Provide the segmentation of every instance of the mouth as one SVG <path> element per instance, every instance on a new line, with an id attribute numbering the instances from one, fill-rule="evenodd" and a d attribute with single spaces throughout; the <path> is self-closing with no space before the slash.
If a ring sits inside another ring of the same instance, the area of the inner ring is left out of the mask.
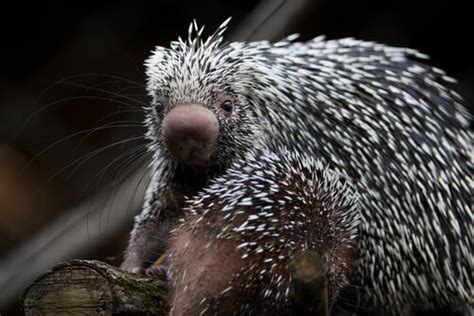
<path id="1" fill-rule="evenodd" d="M 209 165 L 212 153 L 211 149 L 196 143 L 192 141 L 188 141 L 188 142 L 171 151 L 171 154 L 176 161 L 185 165 L 194 166 L 199 166 L 203 167 Z"/>

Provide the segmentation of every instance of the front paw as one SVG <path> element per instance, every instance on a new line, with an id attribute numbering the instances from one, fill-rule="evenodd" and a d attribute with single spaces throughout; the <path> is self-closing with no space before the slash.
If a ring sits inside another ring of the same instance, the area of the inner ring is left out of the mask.
<path id="1" fill-rule="evenodd" d="M 143 267 L 137 266 L 127 266 L 121 265 L 121 267 L 120 268 L 125 271 L 133 274 L 137 274 L 141 275 L 144 274 L 145 270 Z"/>
<path id="2" fill-rule="evenodd" d="M 121 264 L 120 269 L 121 269 L 127 272 L 135 274 L 139 274 L 143 275 L 145 272 L 145 268 L 141 262 L 132 258 L 128 258 Z"/>
<path id="3" fill-rule="evenodd" d="M 165 267 L 161 265 L 153 265 L 151 266 L 145 270 L 145 274 L 149 276 L 151 276 L 159 278 L 161 280 L 165 281 L 169 280 L 167 271 Z"/>

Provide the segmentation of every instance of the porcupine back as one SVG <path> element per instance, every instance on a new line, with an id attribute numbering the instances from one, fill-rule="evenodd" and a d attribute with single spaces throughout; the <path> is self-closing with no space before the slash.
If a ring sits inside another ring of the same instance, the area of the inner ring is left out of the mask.
<path id="1" fill-rule="evenodd" d="M 276 101 L 261 109 L 272 121 L 268 135 L 280 135 L 279 140 L 269 136 L 269 142 L 294 144 L 297 149 L 313 153 L 352 179 L 361 195 L 362 236 L 357 246 L 360 255 L 355 279 L 366 288 L 363 296 L 367 305 L 389 306 L 390 312 L 397 314 L 410 312 L 417 308 L 428 309 L 444 306 L 462 307 L 473 303 L 472 277 L 469 271 L 473 271 L 472 232 L 473 217 L 472 208 L 472 138 L 468 131 L 468 118 L 461 106 L 457 94 L 442 85 L 443 81 L 450 80 L 441 70 L 423 65 L 413 59 L 424 57 L 413 50 L 393 48 L 373 43 L 346 39 L 337 41 L 314 41 L 304 44 L 291 44 L 286 48 L 269 49 L 274 60 L 269 77 L 276 81 L 280 80 Z M 278 62 L 279 58 L 292 62 Z M 282 104 L 291 104 L 286 109 Z M 280 53 L 286 57 L 276 57 Z"/>

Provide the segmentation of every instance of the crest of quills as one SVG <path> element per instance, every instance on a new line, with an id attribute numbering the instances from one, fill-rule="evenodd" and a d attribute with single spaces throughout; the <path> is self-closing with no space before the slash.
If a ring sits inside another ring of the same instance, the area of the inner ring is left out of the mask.
<path id="1" fill-rule="evenodd" d="M 422 61 L 428 57 L 412 49 L 398 48 L 353 39 L 325 40 L 322 36 L 306 42 L 295 42 L 295 35 L 275 43 L 265 41 L 224 43 L 222 37 L 228 21 L 205 41 L 195 23 L 190 26 L 189 39 L 172 42 L 170 48 L 158 47 L 147 61 L 148 91 L 154 103 L 147 110 L 148 137 L 154 158 L 151 167 L 154 174 L 142 213 L 137 219 L 122 268 L 142 273 L 148 260 L 154 260 L 165 249 L 168 230 L 176 225 L 186 195 L 192 196 L 206 185 L 210 179 L 223 173 L 233 161 L 262 144 L 274 149 L 283 145 L 318 159 L 349 179 L 360 195 L 361 224 L 359 237 L 355 246 L 357 253 L 350 282 L 361 287 L 359 306 L 366 311 L 370 309 L 390 315 L 408 315 L 418 310 L 427 311 L 443 307 L 468 314 L 474 304 L 472 283 L 473 259 L 473 214 L 472 210 L 473 166 L 472 134 L 469 129 L 471 119 L 461 104 L 461 97 L 446 86 L 454 81 L 441 70 L 427 65 Z M 173 133 L 176 122 L 188 122 L 185 109 L 199 113 L 199 122 L 211 122 L 202 137 L 204 145 L 194 146 L 194 152 Z"/>
<path id="2" fill-rule="evenodd" d="M 173 292 L 171 315 L 290 315 L 293 311 L 289 297 L 292 291 L 289 261 L 299 252 L 314 251 L 321 255 L 326 271 L 330 301 L 334 301 L 340 288 L 349 284 L 347 278 L 352 258 L 352 245 L 356 236 L 359 213 L 357 207 L 357 195 L 347 182 L 336 173 L 326 168 L 319 162 L 296 153 L 283 150 L 276 153 L 257 149 L 247 155 L 245 159 L 236 161 L 223 176 L 218 177 L 199 194 L 187 201 L 186 206 L 188 213 L 183 222 L 176 230 L 170 246 L 165 255 L 167 259 L 163 266 L 167 270 Z"/>

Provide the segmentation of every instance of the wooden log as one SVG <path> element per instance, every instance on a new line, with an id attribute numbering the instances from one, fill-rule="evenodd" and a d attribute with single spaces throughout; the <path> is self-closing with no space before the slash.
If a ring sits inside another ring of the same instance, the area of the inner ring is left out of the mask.
<path id="1" fill-rule="evenodd" d="M 22 302 L 25 315 L 56 315 L 60 314 L 105 315 L 129 314 L 142 315 L 166 315 L 168 311 L 168 301 L 167 286 L 165 282 L 156 277 L 133 275 L 99 261 L 75 260 L 68 263 L 59 264 L 39 277 L 33 284 L 28 287 L 23 295 Z M 297 254 L 290 264 L 293 281 L 292 301 L 297 315 L 328 315 L 328 305 L 327 288 L 322 259 L 315 253 L 308 252 Z"/>
<path id="2" fill-rule="evenodd" d="M 166 283 L 157 278 L 130 274 L 100 261 L 76 260 L 67 263 L 59 264 L 39 277 L 34 283 L 27 288 L 22 298 L 24 315 L 56 315 L 61 314 L 84 315 L 114 315 L 118 314 L 155 315 L 165 315 L 168 309 L 167 304 L 167 292 Z"/>

